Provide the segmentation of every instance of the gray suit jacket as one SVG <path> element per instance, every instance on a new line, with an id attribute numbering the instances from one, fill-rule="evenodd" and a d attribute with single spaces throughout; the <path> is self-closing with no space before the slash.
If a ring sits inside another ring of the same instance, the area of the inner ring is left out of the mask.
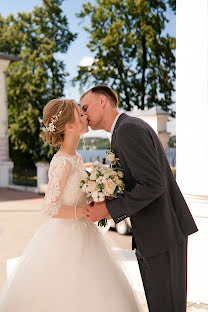
<path id="1" fill-rule="evenodd" d="M 133 236 L 132 248 L 137 248 L 140 252 L 142 256 L 154 256 L 171 248 L 178 243 L 185 241 L 187 236 L 197 231 L 197 228 L 187 205 L 173 175 L 161 143 L 157 135 L 151 127 L 145 122 L 139 118 L 131 117 L 123 113 L 119 118 L 117 122 L 113 133 L 111 145 L 120 161 L 121 167 L 124 173 L 125 187 L 125 193 L 120 195 L 115 199 L 106 201 L 107 208 L 116 224 L 127 217 L 131 220 Z"/>

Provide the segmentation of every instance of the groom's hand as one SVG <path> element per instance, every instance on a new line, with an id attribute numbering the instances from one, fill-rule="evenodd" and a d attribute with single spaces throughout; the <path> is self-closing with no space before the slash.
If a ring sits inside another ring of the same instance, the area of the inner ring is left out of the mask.
<path id="1" fill-rule="evenodd" d="M 105 218 L 110 219 L 111 219 L 111 217 L 106 207 L 106 202 L 104 201 L 105 202 L 95 203 L 94 202 L 86 206 L 85 207 L 85 211 L 86 219 L 91 221 L 94 222 L 98 221 Z"/>

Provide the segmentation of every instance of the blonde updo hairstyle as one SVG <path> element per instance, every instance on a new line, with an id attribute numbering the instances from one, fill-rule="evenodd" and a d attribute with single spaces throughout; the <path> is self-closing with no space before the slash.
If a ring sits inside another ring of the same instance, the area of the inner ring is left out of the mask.
<path id="1" fill-rule="evenodd" d="M 59 145 L 63 142 L 64 138 L 64 134 L 65 126 L 67 123 L 72 124 L 75 120 L 75 113 L 74 115 L 75 110 L 75 108 L 79 114 L 79 109 L 77 104 L 74 100 L 70 99 L 69 100 L 65 99 L 53 99 L 44 107 L 43 112 L 43 122 L 46 128 L 47 127 L 48 127 L 51 122 L 52 118 L 56 117 L 62 110 L 62 112 L 58 118 L 58 120 L 54 122 L 55 130 L 54 132 L 48 131 L 45 132 L 45 138 L 48 143 L 53 146 L 55 146 Z"/>

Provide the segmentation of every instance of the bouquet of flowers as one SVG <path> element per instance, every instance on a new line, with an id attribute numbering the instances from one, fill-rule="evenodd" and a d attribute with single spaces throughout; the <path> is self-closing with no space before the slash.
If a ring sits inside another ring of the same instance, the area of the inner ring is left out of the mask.
<path id="1" fill-rule="evenodd" d="M 112 198 L 117 197 L 118 193 L 123 193 L 124 189 L 123 172 L 119 169 L 115 169 L 98 164 L 93 164 L 91 172 L 86 171 L 87 175 L 81 182 L 80 187 L 86 195 L 89 202 L 93 201 L 96 202 L 101 202 L 108 198 Z M 111 163 L 115 163 L 118 159 L 114 157 L 112 152 L 110 152 L 107 157 Z M 98 222 L 98 226 L 105 226 L 107 223 L 107 219 L 103 219 Z M 111 159 L 108 158 L 109 154 L 111 157 Z"/>

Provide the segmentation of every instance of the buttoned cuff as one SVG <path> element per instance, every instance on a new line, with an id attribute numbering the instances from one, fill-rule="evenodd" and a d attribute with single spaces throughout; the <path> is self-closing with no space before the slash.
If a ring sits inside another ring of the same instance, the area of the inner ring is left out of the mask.
<path id="1" fill-rule="evenodd" d="M 128 217 L 126 213 L 126 211 L 120 211 L 124 209 L 121 209 L 121 207 L 118 207 L 118 202 L 120 202 L 115 199 L 111 200 L 106 200 L 106 206 L 109 212 L 109 213 L 116 224 L 120 222 Z"/>

